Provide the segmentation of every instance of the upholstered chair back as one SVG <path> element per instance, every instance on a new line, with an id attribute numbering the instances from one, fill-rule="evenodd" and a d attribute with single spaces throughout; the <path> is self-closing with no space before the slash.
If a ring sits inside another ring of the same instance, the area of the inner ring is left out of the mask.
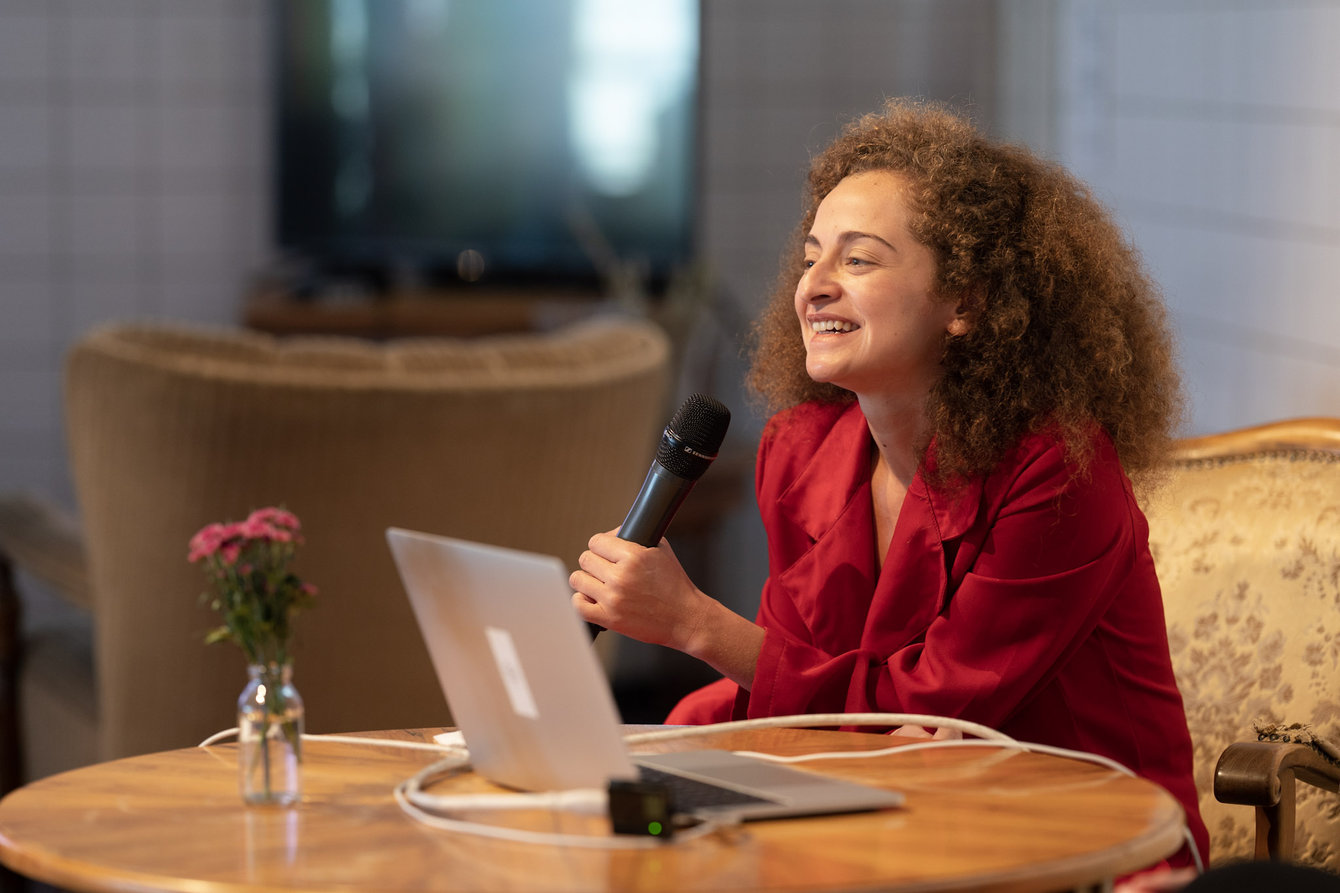
<path id="1" fill-rule="evenodd" d="M 1307 723 L 1319 734 L 1340 730 L 1340 420 L 1310 418 L 1181 442 L 1164 484 L 1153 492 L 1147 505 L 1153 551 L 1163 591 L 1171 648 L 1195 749 L 1200 807 L 1212 837 L 1212 862 L 1253 856 L 1254 809 L 1219 803 L 1212 794 L 1216 762 L 1230 742 L 1256 740 L 1253 722 Z M 1334 793 L 1299 784 L 1295 857 L 1340 871 L 1340 799 Z"/>
<path id="2" fill-rule="evenodd" d="M 667 409 L 670 356 L 665 334 L 646 321 L 619 317 L 588 320 L 555 330 L 460 340 L 440 338 L 384 342 L 325 337 L 278 338 L 243 330 L 121 325 L 96 330 L 76 345 L 67 360 L 67 428 L 93 597 L 99 759 L 193 745 L 235 722 L 235 701 L 247 679 L 242 656 L 233 645 L 205 645 L 201 637 L 219 620 L 200 600 L 205 576 L 186 560 L 188 538 L 205 523 L 243 519 L 253 508 L 279 504 L 300 516 L 305 536 L 294 570 L 320 589 L 316 606 L 299 618 L 294 682 L 306 701 L 308 731 L 327 732 L 448 725 L 451 719 L 385 543 L 384 530 L 392 525 L 557 555 L 572 567 L 592 533 L 618 526 L 647 469 Z"/>

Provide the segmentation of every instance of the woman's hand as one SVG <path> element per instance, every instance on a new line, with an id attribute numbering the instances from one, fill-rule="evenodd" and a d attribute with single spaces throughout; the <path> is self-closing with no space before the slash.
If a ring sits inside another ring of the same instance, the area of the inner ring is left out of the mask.
<path id="1" fill-rule="evenodd" d="M 764 631 L 698 589 L 686 574 L 667 541 L 650 548 L 621 539 L 612 531 L 593 535 L 579 561 L 579 569 L 570 574 L 574 605 L 584 620 L 637 640 L 679 650 L 706 662 L 747 689 L 751 685 Z"/>
<path id="2" fill-rule="evenodd" d="M 570 575 L 570 584 L 575 591 L 574 603 L 584 619 L 640 641 L 688 651 L 712 600 L 693 585 L 666 541 L 651 549 L 619 538 L 611 531 L 594 535 L 579 560 L 579 569 Z"/>

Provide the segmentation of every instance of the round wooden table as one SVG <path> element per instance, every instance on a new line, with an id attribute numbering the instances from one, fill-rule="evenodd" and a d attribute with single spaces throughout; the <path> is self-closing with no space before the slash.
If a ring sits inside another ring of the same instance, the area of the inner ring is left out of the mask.
<path id="1" fill-rule="evenodd" d="M 444 831 L 412 821 L 394 802 L 392 787 L 435 759 L 431 753 L 343 741 L 307 740 L 303 799 L 295 809 L 245 807 L 237 791 L 234 744 L 184 749 L 89 766 L 31 783 L 0 800 L 0 861 L 23 875 L 77 891 L 189 891 L 193 893 L 251 890 L 501 891 L 936 890 L 1044 891 L 1093 885 L 1164 859 L 1182 846 L 1182 811 L 1172 797 L 1154 784 L 1082 761 L 995 748 L 924 749 L 873 757 L 804 763 L 799 766 L 903 791 L 905 807 L 874 813 L 749 823 L 693 840 L 669 842 L 651 849 L 597 849 L 509 842 Z M 711 734 L 646 746 L 643 750 L 712 747 L 794 754 L 824 750 L 865 750 L 913 740 L 859 733 L 775 729 Z M 607 820 L 565 813 L 474 815 L 476 819 L 536 824 L 551 832 L 609 834 Z M 471 773 L 438 784 L 434 790 L 489 790 L 491 785 Z M 436 730 L 376 733 L 376 737 L 429 741 Z"/>

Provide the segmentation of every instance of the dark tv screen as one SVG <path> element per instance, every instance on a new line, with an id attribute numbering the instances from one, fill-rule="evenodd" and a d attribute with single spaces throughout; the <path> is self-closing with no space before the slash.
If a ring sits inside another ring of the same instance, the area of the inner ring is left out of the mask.
<path id="1" fill-rule="evenodd" d="M 283 253 L 328 274 L 412 274 L 434 280 L 596 282 L 611 261 L 640 270 L 650 282 L 662 279 L 690 258 L 693 246 L 699 33 L 697 0 L 276 0 L 276 238 Z"/>

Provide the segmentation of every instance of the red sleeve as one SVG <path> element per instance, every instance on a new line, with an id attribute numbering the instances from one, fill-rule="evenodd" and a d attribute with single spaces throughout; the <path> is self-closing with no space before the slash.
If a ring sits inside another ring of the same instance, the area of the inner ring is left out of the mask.
<path id="1" fill-rule="evenodd" d="M 734 704 L 739 691 L 739 686 L 730 680 L 723 678 L 687 694 L 672 710 L 664 722 L 671 725 L 704 725 L 731 720 Z"/>

